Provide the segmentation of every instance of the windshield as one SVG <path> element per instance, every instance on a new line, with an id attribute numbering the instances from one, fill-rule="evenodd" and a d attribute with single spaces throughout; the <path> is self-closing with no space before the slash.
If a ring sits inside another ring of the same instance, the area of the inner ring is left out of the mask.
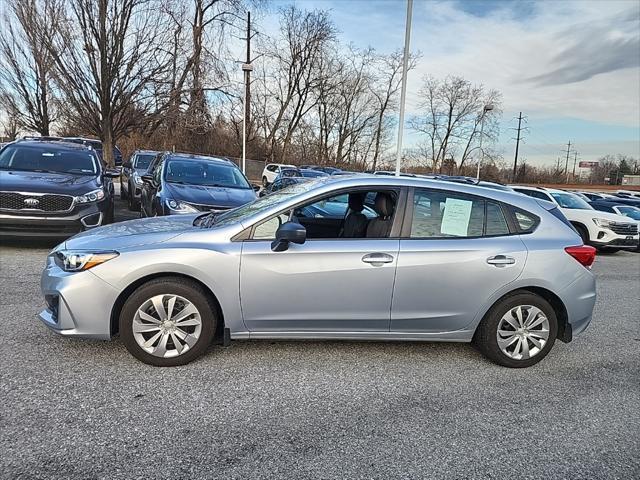
<path id="1" fill-rule="evenodd" d="M 203 160 L 195 160 L 169 159 L 165 168 L 165 180 L 170 183 L 220 187 L 229 188 L 250 189 L 252 188 L 240 170 L 234 166 L 216 163 Z"/>
<path id="2" fill-rule="evenodd" d="M 96 175 L 98 171 L 95 155 L 89 150 L 65 150 L 45 145 L 30 146 L 22 145 L 11 145 L 0 152 L 0 169 L 5 170 L 62 173 L 81 175 Z"/>
<path id="3" fill-rule="evenodd" d="M 287 200 L 293 195 L 302 193 L 312 189 L 322 181 L 322 177 L 321 179 L 296 183 L 281 190 L 259 198 L 254 201 L 239 207 L 220 214 L 216 217 L 215 226 L 235 223 L 242 220 L 245 217 L 251 216 L 265 210 L 269 209 L 274 206 Z"/>
<path id="4" fill-rule="evenodd" d="M 151 154 L 138 154 L 135 159 L 135 163 L 134 163 L 133 167 L 139 169 L 148 169 L 149 166 L 151 162 L 155 157 L 155 155 Z"/>
<path id="5" fill-rule="evenodd" d="M 578 196 L 571 193 L 565 192 L 550 192 L 552 196 L 562 208 L 573 209 L 582 209 L 591 210 L 593 209 L 588 203 Z"/>
<path id="6" fill-rule="evenodd" d="M 620 214 L 627 217 L 631 218 L 635 220 L 640 220 L 640 208 L 635 207 L 631 206 L 618 206 L 617 208 Z"/>

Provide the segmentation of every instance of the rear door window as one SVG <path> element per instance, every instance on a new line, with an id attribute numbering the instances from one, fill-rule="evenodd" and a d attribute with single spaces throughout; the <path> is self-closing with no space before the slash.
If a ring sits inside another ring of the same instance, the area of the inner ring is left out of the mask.
<path id="1" fill-rule="evenodd" d="M 410 238 L 434 238 L 499 236 L 514 233 L 510 228 L 506 216 L 505 207 L 498 202 L 456 192 L 436 191 L 417 188 L 414 192 L 410 234 Z"/>

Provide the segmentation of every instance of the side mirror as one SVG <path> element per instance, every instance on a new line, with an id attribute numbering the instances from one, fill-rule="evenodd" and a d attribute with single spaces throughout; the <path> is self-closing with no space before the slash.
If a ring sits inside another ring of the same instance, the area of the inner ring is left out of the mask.
<path id="1" fill-rule="evenodd" d="M 116 178 L 120 176 L 120 170 L 116 169 L 105 169 L 104 174 L 105 177 L 112 178 Z"/>
<path id="2" fill-rule="evenodd" d="M 145 174 L 141 176 L 141 180 L 146 183 L 153 185 L 155 183 L 153 175 L 147 174 Z"/>
<path id="3" fill-rule="evenodd" d="M 132 164 L 131 161 L 128 160 L 123 162 L 123 167 L 126 168 L 130 169 L 132 168 Z"/>
<path id="4" fill-rule="evenodd" d="M 275 239 L 272 243 L 271 246 L 272 251 L 277 252 L 286 251 L 289 247 L 289 243 L 303 244 L 306 240 L 306 231 L 305 227 L 298 223 L 290 221 L 281 225 L 276 232 Z"/>

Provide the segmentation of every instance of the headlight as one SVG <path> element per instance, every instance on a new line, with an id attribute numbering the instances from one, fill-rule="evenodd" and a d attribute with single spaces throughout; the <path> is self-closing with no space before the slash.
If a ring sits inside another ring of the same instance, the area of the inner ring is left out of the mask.
<path id="1" fill-rule="evenodd" d="M 95 202 L 101 200 L 105 197 L 104 191 L 101 189 L 97 189 L 80 196 L 75 196 L 75 202 L 79 204 Z"/>
<path id="2" fill-rule="evenodd" d="M 139 174 L 136 172 L 134 172 L 133 175 L 133 179 L 135 184 L 137 185 L 141 185 L 144 183 L 141 178 Z"/>
<path id="3" fill-rule="evenodd" d="M 172 199 L 168 199 L 165 203 L 167 207 L 171 210 L 175 212 L 184 213 L 197 213 L 198 211 L 196 208 L 186 203 L 176 201 Z"/>
<path id="4" fill-rule="evenodd" d="M 597 218 L 593 218 L 593 222 L 598 226 L 604 228 L 610 228 L 610 227 L 614 222 L 605 219 Z"/>
<path id="5" fill-rule="evenodd" d="M 70 272 L 75 272 L 87 270 L 101 264 L 118 256 L 120 253 L 113 251 L 103 251 L 99 252 L 85 251 L 59 250 L 54 253 L 56 262 L 63 270 Z"/>

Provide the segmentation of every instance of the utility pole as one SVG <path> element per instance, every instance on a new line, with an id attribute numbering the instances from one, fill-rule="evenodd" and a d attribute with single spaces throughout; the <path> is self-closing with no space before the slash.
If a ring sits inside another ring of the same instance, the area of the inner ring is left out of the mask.
<path id="1" fill-rule="evenodd" d="M 242 172 L 246 174 L 246 159 L 247 131 L 250 120 L 250 74 L 253 69 L 251 59 L 251 25 L 250 10 L 247 13 L 246 49 L 246 62 L 242 64 L 242 69 L 244 73 L 245 88 L 243 106 L 243 118 L 242 161 Z"/>
<path id="2" fill-rule="evenodd" d="M 514 162 L 513 171 L 513 179 L 514 183 L 516 181 L 517 169 L 518 153 L 519 149 L 519 145 L 521 138 L 521 126 L 523 117 L 522 116 L 522 112 L 519 113 L 518 122 L 517 134 L 516 145 Z"/>
<path id="3" fill-rule="evenodd" d="M 569 183 L 569 179 L 568 164 L 570 152 L 571 142 L 569 141 L 567 145 L 566 157 L 565 168 L 566 182 L 564 183 L 568 184 Z"/>
<path id="4" fill-rule="evenodd" d="M 576 150 L 574 153 L 574 159 L 572 175 L 573 180 L 575 183 L 575 171 L 576 167 L 577 159 L 578 152 Z"/>

